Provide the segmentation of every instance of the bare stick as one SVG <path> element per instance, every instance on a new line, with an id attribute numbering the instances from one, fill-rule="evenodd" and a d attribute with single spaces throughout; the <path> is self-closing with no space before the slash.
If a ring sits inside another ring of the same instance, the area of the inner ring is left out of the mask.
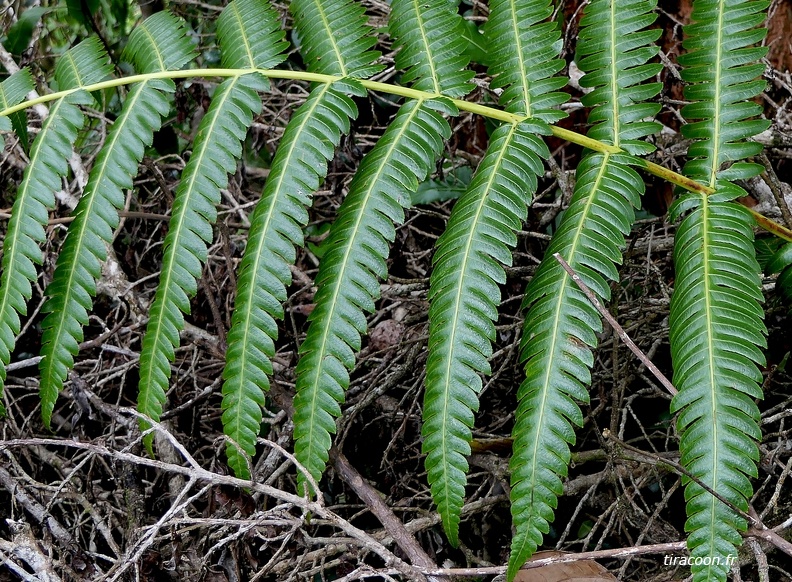
<path id="1" fill-rule="evenodd" d="M 552 564 L 575 562 L 583 560 L 593 560 L 609 558 L 620 558 L 638 555 L 678 552 L 686 550 L 686 541 L 673 542 L 633 547 L 599 550 L 586 552 L 555 555 L 550 557 L 531 560 L 522 566 L 522 570 L 538 568 Z M 503 566 L 491 566 L 489 567 L 465 568 L 445 568 L 426 571 L 426 575 L 434 575 L 447 578 L 470 577 L 505 574 L 507 568 Z"/>
<path id="2" fill-rule="evenodd" d="M 255 491 L 301 508 L 312 513 L 345 532 L 349 537 L 355 539 L 360 546 L 378 555 L 388 567 L 396 569 L 410 580 L 424 581 L 423 569 L 408 564 L 394 554 L 374 538 L 318 503 L 310 501 L 305 498 L 266 485 L 208 471 L 197 465 L 187 467 L 111 449 L 95 444 L 76 441 L 45 438 L 0 440 L 0 451 L 13 448 L 36 446 L 55 446 L 88 451 L 120 461 L 183 475 L 191 479 L 217 485 L 221 484 Z M 187 462 L 192 464 L 196 461 L 187 453 Z"/>
<path id="3" fill-rule="evenodd" d="M 429 569 L 434 569 L 436 565 L 407 530 L 404 525 L 382 499 L 378 491 L 368 484 L 342 453 L 335 449 L 331 449 L 330 456 L 336 470 L 341 477 L 367 505 L 383 525 L 388 533 L 409 558 L 414 565 Z"/>
<path id="4" fill-rule="evenodd" d="M 631 339 L 624 330 L 608 311 L 604 308 L 590 288 L 582 281 L 580 277 L 560 255 L 558 252 L 552 256 L 559 262 L 562 267 L 569 275 L 597 310 L 608 322 L 621 339 L 667 390 L 673 396 L 679 392 L 668 379 L 651 361 Z"/>

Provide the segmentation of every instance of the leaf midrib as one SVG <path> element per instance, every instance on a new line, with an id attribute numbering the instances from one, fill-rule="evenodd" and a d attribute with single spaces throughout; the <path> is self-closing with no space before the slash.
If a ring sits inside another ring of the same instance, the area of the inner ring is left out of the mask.
<path id="1" fill-rule="evenodd" d="M 610 0 L 610 24 L 609 28 L 610 40 L 609 44 L 610 54 L 610 63 L 611 73 L 610 78 L 611 86 L 612 114 L 611 118 L 612 124 L 614 146 L 619 147 L 620 139 L 619 135 L 620 129 L 620 111 L 618 78 L 619 72 L 617 61 L 618 56 L 616 48 L 616 0 Z"/>
<path id="2" fill-rule="evenodd" d="M 706 330 L 707 355 L 709 371 L 709 393 L 712 424 L 711 437 L 711 471 L 712 479 L 710 486 L 716 487 L 718 482 L 720 452 L 719 447 L 719 432 L 718 413 L 716 400 L 717 390 L 715 371 L 715 333 L 711 303 L 712 283 L 711 278 L 713 274 L 710 258 L 709 216 L 711 211 L 707 195 L 702 197 L 702 222 L 703 226 L 702 237 L 703 275 Z M 716 188 L 721 143 L 721 91 L 723 59 L 722 48 L 725 9 L 725 0 L 718 0 L 718 21 L 716 29 L 715 56 L 715 68 L 713 106 L 713 146 L 710 170 L 709 187 Z M 709 512 L 710 524 L 708 528 L 710 549 L 716 547 L 717 528 L 716 519 L 718 499 L 710 495 Z M 710 563 L 708 570 L 711 574 L 713 567 Z"/>
<path id="3" fill-rule="evenodd" d="M 322 5 L 322 0 L 313 0 L 323 24 L 329 41 L 335 54 L 337 62 L 341 70 L 340 77 L 346 77 L 349 73 L 345 61 L 338 45 L 335 39 L 335 34 L 332 28 Z"/>
<path id="4" fill-rule="evenodd" d="M 519 68 L 521 83 L 525 106 L 524 116 L 531 117 L 531 96 L 529 90 L 529 84 L 525 67 L 523 60 L 523 53 L 522 40 L 520 34 L 520 26 L 517 20 L 517 10 L 515 0 L 509 0 L 510 4 L 510 12 L 512 23 L 512 29 L 514 33 L 514 37 L 515 49 L 517 56 L 516 60 Z"/>
<path id="5" fill-rule="evenodd" d="M 255 59 L 250 46 L 246 32 L 246 28 L 241 15 L 237 2 L 233 2 L 230 6 L 240 29 L 240 35 L 244 44 L 246 52 L 248 56 L 249 68 L 254 69 L 256 68 Z"/>
<path id="6" fill-rule="evenodd" d="M 719 163 L 721 134 L 721 91 L 723 59 L 722 52 L 723 31 L 724 25 L 724 16 L 726 8 L 724 0 L 719 0 L 718 5 L 718 24 L 716 28 L 717 37 L 715 45 L 715 76 L 713 80 L 714 94 L 712 102 L 714 106 L 713 117 L 713 138 L 712 136 L 713 147 L 710 172 L 710 178 L 709 187 L 715 189 L 718 170 L 720 165 Z"/>
<path id="7" fill-rule="evenodd" d="M 434 55 L 432 51 L 432 47 L 426 34 L 426 30 L 421 11 L 420 0 L 412 0 L 413 7 L 416 15 L 416 19 L 418 22 L 418 29 L 420 33 L 426 56 L 425 63 L 429 65 L 431 74 L 431 78 L 434 88 L 436 94 L 442 94 L 442 90 L 440 86 L 434 60 Z M 452 18 L 449 14 L 449 20 Z"/>

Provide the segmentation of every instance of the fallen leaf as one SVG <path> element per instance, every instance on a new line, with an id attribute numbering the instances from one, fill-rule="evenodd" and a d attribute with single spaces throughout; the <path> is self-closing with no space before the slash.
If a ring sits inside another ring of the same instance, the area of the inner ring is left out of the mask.
<path id="1" fill-rule="evenodd" d="M 610 582 L 618 580 L 598 563 L 592 560 L 579 560 L 581 561 L 552 564 L 519 571 L 515 577 L 514 582 Z M 533 560 L 544 559 L 565 554 L 562 552 L 548 551 L 534 553 Z"/>

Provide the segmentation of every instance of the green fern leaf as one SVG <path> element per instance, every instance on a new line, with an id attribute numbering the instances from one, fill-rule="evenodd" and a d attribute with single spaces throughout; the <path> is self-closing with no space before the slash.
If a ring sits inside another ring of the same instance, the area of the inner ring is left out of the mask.
<path id="1" fill-rule="evenodd" d="M 194 47 L 188 36 L 184 21 L 165 11 L 154 14 L 136 27 L 130 37 L 122 55 L 122 59 L 135 65 L 136 70 L 140 73 L 151 73 L 179 69 L 195 57 Z"/>
<path id="2" fill-rule="evenodd" d="M 31 148 L 28 165 L 14 203 L 5 239 L 0 284 L 0 381 L 5 382 L 6 370 L 20 327 L 19 314 L 26 315 L 26 302 L 32 295 L 31 282 L 37 277 L 35 264 L 41 264 L 42 256 L 38 245 L 45 240 L 44 228 L 48 219 L 48 209 L 53 208 L 55 203 L 54 193 L 61 188 L 61 181 L 68 171 L 67 161 L 72 152 L 72 146 L 85 119 L 78 106 L 92 103 L 92 98 L 83 91 L 77 91 L 53 102 L 48 116 Z M 63 55 L 56 66 L 55 82 L 61 90 L 77 89 L 104 79 L 110 72 L 109 61 L 96 38 L 85 40 Z"/>
<path id="3" fill-rule="evenodd" d="M 595 107 L 588 119 L 593 125 L 587 136 L 617 146 L 633 154 L 644 154 L 653 152 L 655 147 L 637 139 L 659 131 L 659 123 L 644 120 L 652 117 L 661 109 L 659 104 L 642 102 L 657 95 L 662 87 L 661 83 L 641 83 L 657 75 L 662 69 L 661 63 L 647 63 L 658 54 L 658 47 L 653 44 L 661 34 L 661 29 L 644 29 L 655 21 L 656 0 L 612 0 L 608 2 L 592 2 L 580 22 L 581 27 L 577 46 L 579 67 L 586 73 L 580 81 L 581 86 L 595 88 L 581 99 L 584 106 Z"/>
<path id="4" fill-rule="evenodd" d="M 504 88 L 500 103 L 509 111 L 536 119 L 521 126 L 502 127 L 496 130 L 476 178 L 453 211 L 447 229 L 438 242 L 430 288 L 430 333 L 424 408 L 424 447 L 428 477 L 447 534 L 452 544 L 457 545 L 460 514 L 463 501 L 473 414 L 478 407 L 477 395 L 481 387 L 480 373 L 489 374 L 488 363 L 500 296 L 498 283 L 504 283 L 504 273 L 500 265 L 511 263 L 509 248 L 516 241 L 514 231 L 520 228 L 536 186 L 536 174 L 542 172 L 541 158 L 549 155 L 541 140 L 530 134 L 546 134 L 550 129 L 542 122 L 558 120 L 565 115 L 554 108 L 568 97 L 555 91 L 566 83 L 564 79 L 550 77 L 564 66 L 557 56 L 561 46 L 557 24 L 542 22 L 553 12 L 549 2 L 497 1 L 490 4 L 490 17 L 485 27 L 485 41 L 490 48 L 492 89 Z"/>
<path id="5" fill-rule="evenodd" d="M 609 280 L 616 280 L 625 236 L 629 233 L 643 189 L 641 177 L 629 167 L 631 156 L 595 153 L 586 155 L 578 167 L 575 193 L 539 268 L 526 291 L 524 305 L 527 309 L 521 351 L 527 377 L 519 389 L 511 464 L 512 512 L 515 529 L 507 575 L 510 580 L 541 543 L 543 534 L 547 534 L 570 458 L 569 446 L 575 442 L 574 425 L 582 425 L 582 414 L 575 400 L 586 403 L 597 330 L 601 330 L 601 317 L 552 256 L 559 252 L 602 301 L 610 298 Z M 650 45 L 658 32 L 642 30 L 654 21 L 654 0 L 592 0 L 580 24 L 579 63 L 586 72 L 580 83 L 595 89 L 585 97 L 587 105 L 594 107 L 588 119 L 595 124 L 588 134 L 633 152 L 651 151 L 651 146 L 636 140 L 656 130 L 657 125 L 642 119 L 657 112 L 659 106 L 639 102 L 659 92 L 659 84 L 639 85 L 657 71 L 657 66 L 645 64 L 658 50 Z"/>
<path id="6" fill-rule="evenodd" d="M 506 111 L 551 123 L 563 118 L 566 114 L 554 108 L 570 98 L 567 94 L 556 91 L 567 84 L 564 77 L 552 77 L 565 66 L 564 61 L 558 58 L 562 43 L 557 22 L 545 22 L 554 10 L 549 2 L 538 2 L 531 0 L 491 0 L 490 5 L 490 16 L 484 28 L 485 39 L 492 64 L 488 69 L 493 78 L 490 89 L 503 89 L 499 102 Z"/>
<path id="7" fill-rule="evenodd" d="M 170 375 L 170 362 L 175 358 L 174 349 L 179 343 L 179 332 L 184 326 L 183 314 L 190 313 L 190 299 L 197 291 L 196 281 L 207 258 L 207 246 L 212 240 L 212 225 L 216 219 L 216 206 L 220 201 L 220 190 L 226 187 L 229 173 L 236 171 L 236 161 L 242 153 L 241 143 L 245 137 L 254 115 L 260 111 L 261 103 L 257 91 L 267 88 L 264 81 L 257 73 L 228 79 L 217 88 L 211 104 L 199 127 L 192 154 L 176 191 L 160 275 L 160 282 L 150 309 L 150 315 L 141 350 L 138 410 L 156 420 L 160 418 Z M 144 422 L 140 425 L 145 430 L 149 424 Z"/>
<path id="8" fill-rule="evenodd" d="M 394 224 L 404 221 L 404 208 L 410 204 L 410 196 L 430 171 L 443 146 L 443 139 L 450 136 L 450 126 L 435 108 L 442 107 L 448 112 L 447 103 L 413 101 L 402 106 L 383 136 L 363 160 L 324 245 L 325 251 L 316 280 L 318 289 L 307 335 L 300 348 L 301 358 L 297 366 L 295 406 L 295 455 L 315 479 L 320 479 L 327 461 L 331 438 L 349 380 L 349 372 L 355 365 L 355 352 L 361 348 L 361 336 L 367 329 L 365 314 L 374 310 L 374 300 L 380 296 L 378 279 L 388 276 L 385 260 L 395 235 Z M 304 478 L 298 477 L 302 486 Z"/>
<path id="9" fill-rule="evenodd" d="M 3 111 L 20 103 L 24 98 L 27 93 L 34 89 L 34 84 L 30 72 L 26 69 L 22 69 L 0 83 L 0 111 Z M 9 131 L 13 128 L 9 116 L 4 116 L 0 118 L 0 131 Z"/>
<path id="10" fill-rule="evenodd" d="M 764 0 L 744 2 L 729 0 L 718 2 L 714 0 L 694 2 L 693 23 L 685 28 L 686 38 L 683 45 L 689 52 L 678 59 L 683 67 L 683 79 L 689 84 L 685 89 L 685 97 L 692 102 L 681 110 L 687 120 L 697 120 L 683 126 L 682 133 L 685 138 L 697 140 L 688 150 L 689 161 L 684 170 L 687 175 L 704 180 L 714 189 L 717 180 L 747 179 L 762 171 L 758 164 L 736 163 L 726 170 L 722 170 L 724 164 L 747 158 L 761 152 L 762 144 L 744 140 L 767 129 L 771 123 L 767 120 L 748 119 L 762 113 L 762 107 L 748 100 L 764 91 L 766 83 L 760 78 L 765 66 L 757 61 L 767 53 L 767 47 L 750 47 L 762 40 L 766 34 L 766 28 L 755 28 L 765 19 L 764 10 L 768 4 Z"/>
<path id="11" fill-rule="evenodd" d="M 672 413 L 680 412 L 677 424 L 680 435 L 681 462 L 690 472 L 736 506 L 747 511 L 752 489 L 748 476 L 757 477 L 756 463 L 760 456 L 755 440 L 760 438 L 759 411 L 753 399 L 762 397 L 760 385 L 763 377 L 756 366 L 766 363 L 759 347 L 766 347 L 758 264 L 753 253 L 752 221 L 748 211 L 736 203 L 702 201 L 682 222 L 677 232 L 675 246 L 676 283 L 669 322 L 675 385 L 680 391 L 671 404 Z M 741 542 L 739 532 L 747 527 L 745 520 L 694 482 L 686 480 L 688 546 L 693 557 L 721 557 L 720 564 L 714 558 L 693 566 L 694 580 L 726 580 L 728 570 L 726 556 L 735 555 Z"/>
<path id="12" fill-rule="evenodd" d="M 164 243 L 164 253 L 159 285 L 150 309 L 150 316 L 141 350 L 138 410 L 156 420 L 160 417 L 171 372 L 170 365 L 175 356 L 174 349 L 179 343 L 179 332 L 184 326 L 184 314 L 190 313 L 190 299 L 197 291 L 196 281 L 207 258 L 207 246 L 212 240 L 212 225 L 216 219 L 216 206 L 220 201 L 220 190 L 226 187 L 229 173 L 233 173 L 242 151 L 242 143 L 255 115 L 261 110 L 261 102 L 257 92 L 268 89 L 268 82 L 257 73 L 227 79 L 216 90 L 209 109 L 200 124 L 192 153 L 175 195 L 169 230 Z M 225 8 L 218 27 L 219 38 L 225 64 L 241 64 L 247 67 L 269 68 L 284 60 L 282 50 L 286 48 L 280 28 L 276 26 L 277 16 L 268 4 L 252 0 L 238 0 Z M 153 435 L 145 439 L 146 447 L 151 448 Z M 142 421 L 141 427 L 144 431 L 150 425 Z M 249 27 L 253 23 L 262 23 L 261 27 Z"/>
<path id="13" fill-rule="evenodd" d="M 501 265 L 511 265 L 511 249 L 516 243 L 515 231 L 521 228 L 543 167 L 541 159 L 550 156 L 546 146 L 537 134 L 549 134 L 549 128 L 542 122 L 528 121 L 521 124 L 500 126 L 493 134 L 487 151 L 470 186 L 455 206 L 445 231 L 437 242 L 429 295 L 430 304 L 429 357 L 427 362 L 426 389 L 423 411 L 423 447 L 429 483 L 451 545 L 456 546 L 468 466 L 466 458 L 470 453 L 471 430 L 482 384 L 479 373 L 490 374 L 488 359 L 492 354 L 491 342 L 495 339 L 495 323 L 500 296 L 499 284 L 505 283 L 505 273 Z"/>
<path id="14" fill-rule="evenodd" d="M 290 10 L 295 19 L 295 29 L 300 42 L 300 50 L 308 71 L 318 73 L 343 77 L 366 78 L 382 70 L 382 66 L 374 64 L 381 53 L 369 49 L 376 44 L 376 37 L 372 35 L 372 30 L 367 24 L 364 7 L 351 0 L 293 0 L 290 4 Z"/>
<path id="15" fill-rule="evenodd" d="M 22 101 L 27 93 L 31 91 L 34 87 L 33 81 L 32 77 L 27 69 L 22 69 L 0 83 L 0 111 L 12 107 Z M 0 117 L 0 131 L 10 131 L 12 128 L 12 123 L 8 116 Z M 2 383 L 0 383 L 0 416 L 5 416 L 5 409 L 2 403 Z M 10 354 L 8 359 L 3 359 L 2 374 L 5 374 L 5 366 L 10 360 Z M 13 349 L 5 346 L 6 350 Z M 0 349 L 2 349 L 2 344 L 0 344 Z"/>
<path id="16" fill-rule="evenodd" d="M 395 67 L 406 70 L 401 80 L 404 84 L 412 82 L 415 89 L 431 92 L 453 98 L 462 97 L 474 87 L 470 82 L 474 73 L 465 69 L 470 61 L 467 55 L 463 18 L 457 13 L 457 3 L 453 0 L 392 0 L 389 27 L 395 47 L 399 48 L 395 61 Z"/>
<path id="17" fill-rule="evenodd" d="M 74 213 L 75 219 L 71 225 L 58 260 L 53 280 L 46 290 L 47 300 L 42 310 L 47 315 L 43 323 L 40 395 L 42 403 L 42 417 L 45 425 L 49 426 L 52 410 L 83 338 L 83 326 L 87 324 L 98 277 L 114 230 L 118 224 L 118 212 L 124 205 L 124 190 L 130 188 L 146 146 L 152 142 L 153 135 L 170 109 L 175 86 L 171 80 L 149 80 L 133 86 L 89 176 L 89 181 Z M 150 69 L 152 63 L 162 62 L 166 67 L 179 67 L 192 57 L 191 45 L 186 39 L 186 31 L 179 21 L 168 15 L 153 17 L 155 23 L 145 22 L 131 35 L 128 47 L 133 47 L 122 56 L 131 59 L 138 71 Z M 159 45 L 149 37 L 152 30 L 167 40 L 165 46 Z M 152 57 L 151 50 L 159 53 L 159 57 Z"/>
<path id="18" fill-rule="evenodd" d="M 516 531 L 512 544 L 508 576 L 510 580 L 541 543 L 543 534 L 548 532 L 558 497 L 563 491 L 560 478 L 566 475 L 570 456 L 569 446 L 575 443 L 573 425 L 582 426 L 583 416 L 575 401 L 588 403 L 587 387 L 591 380 L 590 369 L 593 364 L 592 348 L 596 346 L 596 333 L 601 330 L 600 315 L 551 255 L 559 252 L 602 300 L 610 297 L 608 281 L 619 278 L 614 265 L 621 261 L 621 249 L 634 219 L 633 207 L 639 205 L 643 187 L 641 177 L 628 166 L 629 158 L 607 154 L 591 154 L 584 158 L 577 170 L 577 181 L 572 200 L 538 270 L 526 290 L 525 303 L 529 308 L 520 352 L 525 365 L 526 378 L 519 388 L 511 464 L 512 514 Z"/>
<path id="19" fill-rule="evenodd" d="M 224 9 L 217 21 L 217 33 L 221 46 L 221 62 L 223 67 L 241 69 L 266 69 L 275 67 L 285 59 L 284 51 L 289 47 L 285 39 L 285 32 L 281 30 L 279 15 L 266 0 L 235 0 Z"/>
<path id="20" fill-rule="evenodd" d="M 41 311 L 47 314 L 42 324 L 42 359 L 39 365 L 41 373 L 40 391 L 44 424 L 48 427 L 54 405 L 83 337 L 82 327 L 88 323 L 88 315 L 96 289 L 96 281 L 101 274 L 101 264 L 106 258 L 108 244 L 119 221 L 118 210 L 124 206 L 124 190 L 131 188 L 146 146 L 150 145 L 154 133 L 170 110 L 173 82 L 153 79 L 133 86 L 91 171 L 88 182 L 75 212 L 75 219 L 70 228 L 58 259 L 53 279 L 46 291 L 49 298 Z"/>
<path id="21" fill-rule="evenodd" d="M 283 317 L 281 304 L 287 299 L 286 289 L 291 282 L 290 266 L 296 259 L 294 247 L 303 247 L 303 228 L 308 221 L 307 207 L 310 203 L 312 193 L 318 189 L 341 138 L 350 128 L 350 119 L 357 117 L 357 108 L 347 94 L 363 96 L 366 91 L 357 83 L 344 80 L 316 87 L 307 100 L 294 114 L 283 135 L 260 201 L 253 212 L 246 250 L 240 267 L 234 311 L 228 341 L 222 401 L 224 433 L 234 441 L 227 445 L 228 464 L 238 477 L 248 479 L 250 475 L 247 459 L 254 455 L 256 439 L 260 429 L 265 392 L 269 389 L 268 375 L 272 373 L 271 360 L 275 353 L 275 342 L 278 332 L 276 320 Z"/>
<path id="22" fill-rule="evenodd" d="M 689 149 L 685 173 L 710 185 L 717 192 L 712 196 L 693 194 L 678 199 L 671 211 L 673 217 L 688 212 L 677 231 L 674 253 L 676 280 L 669 322 L 675 386 L 679 389 L 670 409 L 679 416 L 681 463 L 696 477 L 737 507 L 746 510 L 753 490 L 748 477 L 757 477 L 759 411 L 753 399 L 762 397 L 760 365 L 766 363 L 760 347 L 766 347 L 759 270 L 753 243 L 752 218 L 746 209 L 729 201 L 745 192 L 728 181 L 757 175 L 761 167 L 736 161 L 760 151 L 762 145 L 742 141 L 768 127 L 769 121 L 747 119 L 761 112 L 761 106 L 745 101 L 760 93 L 766 84 L 757 78 L 765 68 L 756 62 L 768 49 L 749 47 L 763 39 L 766 31 L 756 27 L 762 23 L 767 2 L 750 2 L 695 0 L 692 19 L 695 23 L 685 28 L 687 54 L 680 58 L 686 82 L 685 97 L 692 102 L 681 111 L 692 123 L 683 126 L 683 135 L 696 141 Z M 746 521 L 692 480 L 686 479 L 688 547 L 693 558 L 710 558 L 696 562 L 692 569 L 695 581 L 727 579 L 727 556 L 736 555 Z"/>

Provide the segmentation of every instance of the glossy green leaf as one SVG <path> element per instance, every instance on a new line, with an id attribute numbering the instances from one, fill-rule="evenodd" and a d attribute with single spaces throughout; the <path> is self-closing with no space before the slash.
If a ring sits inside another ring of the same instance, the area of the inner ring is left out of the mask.
<path id="1" fill-rule="evenodd" d="M 255 454 L 255 442 L 261 423 L 264 394 L 268 389 L 278 330 L 276 320 L 283 317 L 282 303 L 287 299 L 286 289 L 291 283 L 290 265 L 295 261 L 295 248 L 303 245 L 303 227 L 309 221 L 306 207 L 310 205 L 312 193 L 318 189 L 342 135 L 349 131 L 351 119 L 357 117 L 357 109 L 348 95 L 361 95 L 365 92 L 356 82 L 340 81 L 331 85 L 323 85 L 314 89 L 305 104 L 296 111 L 284 133 L 260 201 L 252 214 L 247 246 L 240 268 L 237 293 L 231 328 L 229 332 L 223 388 L 223 422 L 225 434 L 232 439 L 227 448 L 228 461 L 237 476 L 249 479 L 250 473 L 247 460 Z"/>
<path id="2" fill-rule="evenodd" d="M 20 315 L 26 315 L 26 304 L 32 293 L 31 282 L 37 278 L 36 265 L 43 261 L 39 246 L 45 239 L 44 227 L 48 220 L 48 210 L 54 207 L 56 191 L 62 189 L 62 179 L 68 171 L 68 160 L 72 153 L 72 146 L 86 118 L 78 106 L 92 103 L 91 96 L 77 89 L 104 79 L 110 72 L 109 62 L 97 39 L 93 38 L 82 42 L 63 55 L 56 64 L 55 81 L 59 88 L 78 90 L 52 102 L 48 115 L 31 148 L 29 162 L 16 197 L 4 242 L 0 288 L 0 378 L 4 383 L 6 375 L 5 368 L 8 364 L 21 326 Z M 14 93 L 28 87 L 23 75 L 16 78 Z M 41 408 L 45 425 L 49 425 L 49 411 L 47 404 Z"/>
<path id="3" fill-rule="evenodd" d="M 316 279 L 315 307 L 309 318 L 311 322 L 305 339 L 301 346 L 297 372 L 294 422 L 295 455 L 316 480 L 320 479 L 327 461 L 336 419 L 341 413 L 340 406 L 349 383 L 349 373 L 355 365 L 355 353 L 361 349 L 361 337 L 367 330 L 366 312 L 373 312 L 379 293 L 379 280 L 387 276 L 386 259 L 395 234 L 394 225 L 404 221 L 404 208 L 410 204 L 410 195 L 431 170 L 443 146 L 443 139 L 451 136 L 448 124 L 429 102 L 411 101 L 404 105 L 379 141 L 363 160 L 324 245 L 326 250 Z"/>
<path id="4" fill-rule="evenodd" d="M 765 67 L 756 61 L 766 53 L 766 48 L 750 46 L 763 40 L 766 31 L 760 27 L 767 4 L 763 1 L 695 0 L 691 25 L 685 27 L 687 53 L 680 60 L 688 104 L 681 111 L 690 122 L 682 128 L 683 135 L 695 141 L 689 148 L 685 173 L 717 190 L 712 196 L 697 194 L 684 195 L 672 210 L 675 216 L 685 215 L 676 234 L 674 253 L 676 279 L 669 322 L 675 386 L 680 390 L 671 403 L 677 416 L 682 466 L 736 507 L 746 510 L 753 490 L 749 478 L 757 476 L 759 412 L 754 400 L 762 397 L 760 367 L 765 361 L 760 347 L 766 347 L 759 270 L 753 243 L 753 221 L 745 208 L 730 201 L 745 192 L 727 180 L 743 179 L 759 173 L 756 164 L 732 163 L 761 151 L 761 144 L 744 141 L 767 128 L 769 122 L 749 118 L 761 112 L 761 106 L 747 101 L 763 90 L 765 83 L 757 78 Z M 685 479 L 688 545 L 692 558 L 699 558 L 692 567 L 694 581 L 725 581 L 729 572 L 727 557 L 736 555 L 746 523 L 743 518 L 692 480 Z"/>
<path id="5" fill-rule="evenodd" d="M 499 285 L 506 282 L 502 265 L 511 265 L 511 249 L 516 243 L 515 231 L 520 230 L 536 188 L 537 176 L 543 172 L 542 158 L 549 157 L 549 151 L 539 136 L 550 131 L 543 122 L 528 121 L 521 124 L 500 126 L 494 133 L 487 151 L 471 184 L 455 206 L 446 229 L 437 242 L 429 294 L 430 305 L 429 352 L 423 413 L 423 450 L 431 491 L 450 542 L 456 547 L 468 467 L 466 458 L 470 453 L 471 430 L 482 384 L 479 374 L 488 374 L 500 297 Z"/>

